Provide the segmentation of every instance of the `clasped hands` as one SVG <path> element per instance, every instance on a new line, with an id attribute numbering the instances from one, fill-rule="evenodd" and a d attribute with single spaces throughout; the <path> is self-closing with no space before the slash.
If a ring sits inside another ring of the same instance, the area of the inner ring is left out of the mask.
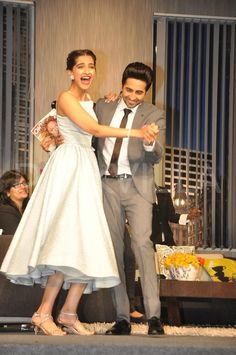
<path id="1" fill-rule="evenodd" d="M 141 128 L 142 134 L 143 132 L 143 137 L 144 143 L 148 145 L 153 143 L 156 139 L 159 133 L 159 126 L 154 123 L 150 123 L 152 124 L 145 125 Z"/>

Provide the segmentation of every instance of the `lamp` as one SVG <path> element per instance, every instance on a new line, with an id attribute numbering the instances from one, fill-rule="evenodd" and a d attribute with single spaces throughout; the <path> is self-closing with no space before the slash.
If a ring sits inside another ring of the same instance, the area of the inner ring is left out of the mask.
<path id="1" fill-rule="evenodd" d="M 187 203 L 187 196 L 184 188 L 181 181 L 179 180 L 177 184 L 175 186 L 174 203 L 177 208 L 185 208 Z"/>

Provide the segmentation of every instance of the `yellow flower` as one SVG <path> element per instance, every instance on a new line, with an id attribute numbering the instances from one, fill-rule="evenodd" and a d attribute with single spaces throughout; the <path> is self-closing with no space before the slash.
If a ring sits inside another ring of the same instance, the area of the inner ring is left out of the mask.
<path id="1" fill-rule="evenodd" d="M 190 264 L 196 268 L 199 268 L 202 264 L 202 258 L 200 261 L 199 258 L 197 256 L 189 253 L 185 253 L 177 252 L 172 254 L 171 254 L 164 260 L 164 264 L 167 269 L 169 269 L 173 264 L 176 268 L 183 267 L 188 268 L 188 267 Z"/>

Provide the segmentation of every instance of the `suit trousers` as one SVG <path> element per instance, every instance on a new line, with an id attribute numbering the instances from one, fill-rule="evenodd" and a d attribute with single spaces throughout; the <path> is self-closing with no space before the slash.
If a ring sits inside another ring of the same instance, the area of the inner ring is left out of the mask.
<path id="1" fill-rule="evenodd" d="M 119 272 L 121 281 L 121 284 L 112 289 L 113 300 L 116 311 L 116 320 L 119 321 L 123 319 L 130 321 L 130 312 L 129 302 L 126 289 L 126 284 L 124 268 L 124 237 L 125 219 L 127 218 L 130 226 L 131 244 L 139 270 L 145 311 L 146 316 L 148 319 L 154 316 L 160 318 L 160 312 L 161 308 L 159 294 L 159 287 L 156 274 L 153 245 L 150 239 L 152 222 L 152 203 L 145 200 L 138 192 L 131 178 L 121 180 L 102 178 L 104 202 L 104 208 L 113 243 Z"/>

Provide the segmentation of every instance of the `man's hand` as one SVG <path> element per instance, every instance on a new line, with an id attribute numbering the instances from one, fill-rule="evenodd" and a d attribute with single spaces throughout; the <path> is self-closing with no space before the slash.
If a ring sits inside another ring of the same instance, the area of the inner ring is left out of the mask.
<path id="1" fill-rule="evenodd" d="M 193 220 L 200 217 L 201 213 L 201 209 L 200 211 L 199 209 L 195 207 L 191 209 L 188 214 L 187 219 L 192 220 Z"/>
<path id="2" fill-rule="evenodd" d="M 155 123 L 151 123 L 153 124 L 143 126 L 142 129 L 143 132 L 144 144 L 149 145 L 147 144 L 152 144 L 156 139 L 159 133 L 159 128 Z"/>

